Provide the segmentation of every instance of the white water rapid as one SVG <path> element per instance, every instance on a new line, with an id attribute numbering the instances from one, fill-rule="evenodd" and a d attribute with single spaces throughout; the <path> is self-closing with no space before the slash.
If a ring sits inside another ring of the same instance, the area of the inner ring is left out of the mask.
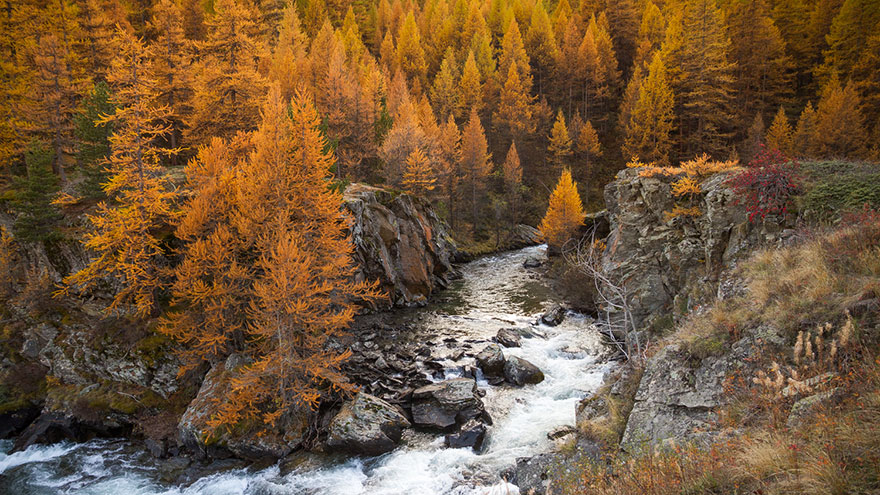
<path id="1" fill-rule="evenodd" d="M 442 435 L 406 431 L 401 448 L 380 457 L 305 464 L 300 468 L 282 476 L 280 466 L 245 467 L 235 464 L 181 485 L 163 481 L 163 463 L 124 440 L 98 440 L 78 445 L 66 443 L 49 446 L 34 446 L 23 452 L 7 455 L 11 443 L 0 441 L 0 494 L 21 495 L 67 493 L 73 494 L 262 495 L 286 494 L 297 495 L 498 495 L 519 494 L 518 488 L 501 480 L 498 473 L 515 464 L 517 458 L 535 455 L 555 447 L 546 434 L 558 426 L 574 425 L 576 402 L 597 388 L 611 365 L 601 361 L 602 349 L 599 336 L 590 319 L 570 313 L 561 325 L 554 327 L 535 325 L 538 315 L 557 298 L 538 273 L 521 267 L 528 257 L 545 258 L 543 245 L 480 259 L 462 267 L 462 278 L 435 303 L 403 314 L 415 319 L 419 331 L 435 339 L 469 339 L 487 343 L 500 327 L 530 327 L 547 338 L 523 338 L 522 347 L 504 349 L 505 355 L 517 355 L 537 365 L 545 374 L 544 382 L 519 388 L 491 385 L 479 379 L 478 386 L 487 392 L 483 400 L 494 421 L 480 454 L 468 449 L 445 449 Z M 458 362 L 449 362 L 448 378 L 473 358 L 464 357 Z"/>

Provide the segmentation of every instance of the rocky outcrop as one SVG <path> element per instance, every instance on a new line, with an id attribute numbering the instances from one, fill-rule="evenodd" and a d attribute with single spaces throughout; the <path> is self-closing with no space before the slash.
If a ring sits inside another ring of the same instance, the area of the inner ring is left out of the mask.
<path id="1" fill-rule="evenodd" d="M 428 428 L 445 430 L 465 423 L 470 420 L 481 416 L 484 411 L 482 402 L 477 393 L 477 386 L 475 380 L 468 378 L 457 378 L 421 387 L 413 392 L 412 401 L 412 416 L 414 425 Z"/>
<path id="2" fill-rule="evenodd" d="M 671 193 L 671 184 L 677 177 L 639 177 L 639 168 L 620 171 L 615 180 L 605 187 L 605 199 L 610 232 L 600 267 L 609 278 L 625 286 L 629 299 L 628 303 L 637 327 L 658 326 L 674 312 L 682 313 L 694 306 L 714 297 L 721 273 L 758 245 L 779 240 L 787 234 L 780 219 L 769 218 L 763 223 L 749 223 L 745 208 L 737 204 L 734 192 L 725 185 L 728 174 L 718 174 L 701 183 L 702 194 L 696 204 L 703 213 L 698 217 L 669 217 L 665 214 L 673 210 L 675 199 Z"/>
<path id="3" fill-rule="evenodd" d="M 358 266 L 358 278 L 365 280 L 379 280 L 381 289 L 387 292 L 393 305 L 406 306 L 424 303 L 433 291 L 446 287 L 455 272 L 451 264 L 456 252 L 455 246 L 443 223 L 435 214 L 429 203 L 417 197 L 361 184 L 352 184 L 345 190 L 343 206 L 352 219 L 350 230 L 355 248 L 354 258 Z"/>
<path id="4" fill-rule="evenodd" d="M 729 351 L 719 356 L 708 356 L 694 367 L 693 358 L 678 345 L 670 345 L 662 349 L 649 359 L 640 382 L 621 443 L 623 450 L 635 451 L 647 444 L 658 445 L 670 440 L 707 443 L 718 436 L 719 432 L 716 422 L 716 410 L 725 403 L 724 382 L 736 370 L 748 365 L 750 359 L 768 344 L 782 342 L 776 331 L 768 326 L 759 331 L 742 338 L 731 346 Z"/>
<path id="5" fill-rule="evenodd" d="M 326 444 L 328 450 L 360 455 L 377 456 L 393 450 L 399 442 L 404 428 L 410 426 L 409 421 L 393 406 L 382 400 L 361 391 L 352 401 L 346 403 L 341 410 L 332 420 L 328 428 L 329 432 Z"/>

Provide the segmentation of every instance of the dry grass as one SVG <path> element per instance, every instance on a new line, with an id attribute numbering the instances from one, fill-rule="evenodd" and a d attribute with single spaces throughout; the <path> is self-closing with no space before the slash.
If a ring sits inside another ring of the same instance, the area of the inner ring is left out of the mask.
<path id="1" fill-rule="evenodd" d="M 750 285 L 747 295 L 719 302 L 713 308 L 691 317 L 668 340 L 679 343 L 697 359 L 726 350 L 729 344 L 766 322 L 786 332 L 787 346 L 768 346 L 728 380 L 726 388 L 730 403 L 719 411 L 720 426 L 735 428 L 733 439 L 702 450 L 691 446 L 626 455 L 613 453 L 604 463 L 576 467 L 575 474 L 557 482 L 552 493 L 613 495 L 624 494 L 655 495 L 678 494 L 880 494 L 880 314 L 873 310 L 854 318 L 846 309 L 856 301 L 880 297 L 880 222 L 846 227 L 790 247 L 758 253 L 741 268 Z M 613 438 L 612 414 L 590 426 L 592 435 Z M 794 404 L 809 397 L 813 405 L 798 416 L 791 415 Z"/>

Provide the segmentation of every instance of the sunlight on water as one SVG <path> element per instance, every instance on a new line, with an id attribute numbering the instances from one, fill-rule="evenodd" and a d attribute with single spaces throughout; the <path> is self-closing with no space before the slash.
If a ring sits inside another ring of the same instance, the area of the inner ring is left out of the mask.
<path id="1" fill-rule="evenodd" d="M 463 267 L 463 277 L 447 300 L 456 304 L 429 306 L 419 311 L 420 330 L 431 337 L 477 338 L 487 342 L 501 327 L 531 327 L 545 337 L 523 338 L 522 347 L 504 349 L 505 355 L 523 357 L 536 365 L 546 374 L 544 382 L 521 388 L 489 386 L 483 379 L 477 383 L 488 392 L 483 400 L 494 421 L 480 455 L 469 449 L 443 449 L 443 437 L 420 434 L 405 435 L 406 444 L 386 455 L 371 459 L 355 459 L 322 468 L 280 475 L 278 465 L 261 470 L 235 469 L 203 477 L 186 486 L 167 485 L 158 481 L 159 462 L 119 441 L 96 441 L 81 445 L 36 446 L 15 454 L 0 453 L 0 474 L 7 472 L 8 479 L 0 476 L 0 492 L 27 494 L 53 493 L 149 495 L 243 494 L 340 495 L 370 494 L 375 495 L 519 495 L 518 487 L 503 482 L 497 473 L 515 464 L 517 458 L 530 456 L 553 448 L 546 434 L 558 426 L 573 425 L 576 402 L 598 387 L 610 364 L 597 362 L 601 347 L 599 336 L 588 318 L 570 314 L 559 327 L 533 326 L 543 307 L 555 300 L 551 291 L 536 274 L 522 268 L 522 261 L 531 256 L 543 256 L 544 247 L 535 247 L 478 260 Z M 447 371 L 446 378 L 455 377 L 461 367 Z M 0 444 L 0 451 L 7 452 L 11 446 L 8 442 Z"/>

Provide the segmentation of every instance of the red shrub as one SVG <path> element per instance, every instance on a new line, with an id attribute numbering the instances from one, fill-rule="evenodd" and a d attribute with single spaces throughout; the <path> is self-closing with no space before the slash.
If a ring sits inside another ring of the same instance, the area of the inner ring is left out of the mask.
<path id="1" fill-rule="evenodd" d="M 795 160 L 788 157 L 780 151 L 775 149 L 768 149 L 762 145 L 760 150 L 753 160 L 749 163 L 747 168 L 732 177 L 728 182 L 737 195 L 736 203 L 745 204 L 749 212 L 749 220 L 753 221 L 758 215 L 762 219 L 771 214 L 787 215 L 789 205 L 793 196 L 801 190 L 801 179 L 798 173 L 799 163 Z"/>

